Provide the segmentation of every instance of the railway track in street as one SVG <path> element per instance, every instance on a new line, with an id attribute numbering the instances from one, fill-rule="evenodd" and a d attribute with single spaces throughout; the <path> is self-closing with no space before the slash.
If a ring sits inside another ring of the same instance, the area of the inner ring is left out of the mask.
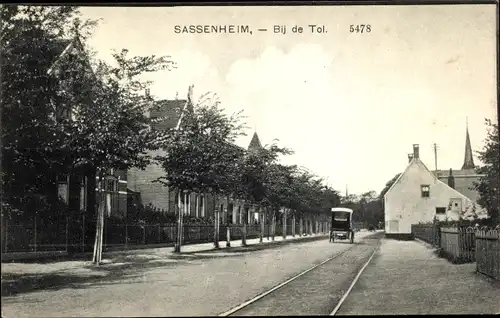
<path id="1" fill-rule="evenodd" d="M 262 315 L 281 315 L 285 314 L 296 315 L 329 315 L 334 316 L 339 310 L 358 280 L 377 252 L 382 236 L 381 232 L 363 238 L 341 251 L 320 262 L 250 299 L 220 314 L 221 317 L 233 316 Z M 344 244 L 340 242 L 335 244 Z"/>

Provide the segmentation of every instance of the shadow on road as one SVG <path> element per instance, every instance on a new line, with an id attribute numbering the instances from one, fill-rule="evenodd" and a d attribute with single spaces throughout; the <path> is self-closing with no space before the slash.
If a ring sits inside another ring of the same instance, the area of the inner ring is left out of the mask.
<path id="1" fill-rule="evenodd" d="M 43 290 L 57 290 L 66 288 L 83 289 L 98 285 L 106 285 L 115 283 L 119 283 L 125 279 L 133 280 L 135 278 L 141 277 L 145 271 L 155 268 L 161 268 L 192 264 L 191 259 L 172 259 L 168 258 L 164 259 L 154 258 L 150 257 L 142 258 L 121 257 L 115 259 L 110 263 L 97 266 L 89 263 L 77 268 L 69 269 L 48 273 L 38 273 L 34 272 L 26 273 L 2 273 L 1 289 L 3 297 Z"/>

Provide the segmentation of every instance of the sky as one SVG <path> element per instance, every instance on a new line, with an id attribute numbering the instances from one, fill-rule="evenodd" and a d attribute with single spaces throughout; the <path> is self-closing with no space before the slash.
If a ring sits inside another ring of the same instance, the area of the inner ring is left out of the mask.
<path id="1" fill-rule="evenodd" d="M 195 100 L 207 92 L 216 93 L 225 111 L 229 114 L 243 110 L 248 132 L 235 142 L 246 148 L 255 130 L 263 144 L 271 144 L 276 138 L 279 145 L 294 149 L 294 154 L 282 159 L 282 163 L 302 165 L 325 179 L 330 186 L 343 193 L 347 187 L 350 194 L 371 191 L 380 192 L 388 180 L 405 169 L 413 144 L 419 144 L 421 160 L 432 170 L 435 166 L 433 144 L 437 144 L 438 169 L 460 169 L 464 158 L 466 120 L 468 125 L 473 151 L 481 150 L 486 135 L 485 117 L 497 121 L 496 72 L 496 28 L 495 5 L 421 5 L 417 6 L 369 6 L 205 7 L 85 7 L 81 9 L 84 18 L 102 19 L 88 43 L 99 58 L 110 62 L 112 50 L 128 49 L 130 55 L 168 55 L 178 64 L 176 69 L 155 74 L 147 78 L 155 81 L 150 92 L 157 98 L 185 98 L 189 85 L 194 85 L 193 93 Z M 247 25 L 253 34 L 179 34 L 174 32 L 174 25 L 232 25 Z M 349 33 L 350 25 L 370 25 L 370 32 Z M 326 33 L 311 33 L 310 24 L 324 26 Z M 274 25 L 286 26 L 286 34 L 273 33 Z M 292 26 L 303 26 L 303 33 L 292 33 Z M 475 164 L 481 164 L 476 155 Z M 269 31 L 257 31 L 265 27 Z"/>

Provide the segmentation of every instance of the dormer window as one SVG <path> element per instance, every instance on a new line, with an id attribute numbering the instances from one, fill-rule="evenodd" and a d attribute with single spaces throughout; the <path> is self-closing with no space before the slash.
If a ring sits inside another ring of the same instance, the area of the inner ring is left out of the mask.
<path id="1" fill-rule="evenodd" d="M 428 198 L 430 195 L 430 186 L 428 185 L 421 185 L 421 197 L 426 198 Z"/>

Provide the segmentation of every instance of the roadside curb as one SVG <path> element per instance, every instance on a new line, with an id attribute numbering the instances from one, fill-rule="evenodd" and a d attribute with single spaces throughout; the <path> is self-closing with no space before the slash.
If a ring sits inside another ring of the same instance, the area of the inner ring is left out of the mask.
<path id="1" fill-rule="evenodd" d="M 212 247 L 211 248 L 195 251 L 177 253 L 173 252 L 172 255 L 190 255 L 198 253 L 243 252 L 250 252 L 254 250 L 258 250 L 276 247 L 285 244 L 292 244 L 302 242 L 308 242 L 321 239 L 328 237 L 328 233 L 323 235 L 307 236 L 303 237 L 289 238 L 285 240 L 275 241 L 265 241 L 262 243 L 250 244 L 246 246 L 222 247 L 217 249 Z M 30 262 L 63 261 L 87 259 L 92 256 L 93 252 L 77 253 L 69 254 L 65 252 L 50 253 L 40 252 L 35 253 L 31 252 L 22 252 L 11 255 L 2 254 L 2 263 L 7 262 Z M 142 246 L 134 246 L 127 249 L 114 248 L 102 251 L 107 255 L 112 256 L 117 256 L 125 254 L 132 254 L 146 249 L 167 248 L 173 248 L 175 244 L 169 243 L 164 244 L 153 244 Z M 198 245 L 196 244 L 188 244 L 187 246 Z M 220 240 L 221 245 L 226 243 Z"/>
<path id="2" fill-rule="evenodd" d="M 276 241 L 271 241 L 247 245 L 248 246 L 235 246 L 219 248 L 218 249 L 214 248 L 204 250 L 189 252 L 174 253 L 174 255 L 190 255 L 200 253 L 218 253 L 225 252 L 229 253 L 244 252 L 249 252 L 267 249 L 289 244 L 298 244 L 302 242 L 309 242 L 324 239 L 328 237 L 328 233 L 323 235 L 319 235 L 299 238 L 292 238 L 284 240 Z"/>

